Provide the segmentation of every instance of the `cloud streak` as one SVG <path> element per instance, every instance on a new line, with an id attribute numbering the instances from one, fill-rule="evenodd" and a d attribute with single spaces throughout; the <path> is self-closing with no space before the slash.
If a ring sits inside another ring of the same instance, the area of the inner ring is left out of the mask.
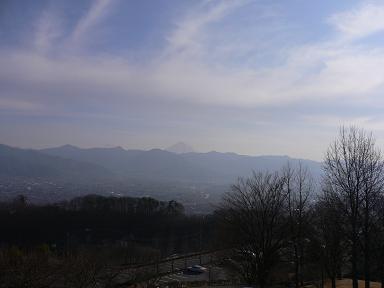
<path id="1" fill-rule="evenodd" d="M 335 14 L 328 18 L 328 22 L 332 25 L 348 40 L 354 40 L 369 36 L 375 33 L 384 31 L 384 6 L 371 3 L 366 3 L 359 7 L 350 10 Z"/>
<path id="2" fill-rule="evenodd" d="M 215 5 L 212 4 L 213 1 L 205 1 L 194 11 L 188 14 L 175 25 L 176 27 L 167 38 L 169 46 L 167 47 L 166 54 L 173 56 L 172 54 L 180 54 L 186 56 L 196 56 L 202 48 L 202 43 L 207 35 L 205 34 L 205 30 L 208 26 L 221 20 L 226 16 L 238 8 L 247 4 L 250 1 L 240 0 L 235 0 L 233 1 L 222 1 Z"/>
<path id="3" fill-rule="evenodd" d="M 58 17 L 56 17 L 52 11 L 43 11 L 41 16 L 38 20 L 36 26 L 36 31 L 34 41 L 34 46 L 38 52 L 44 53 L 50 51 L 52 47 L 52 44 L 56 42 L 61 35 L 62 37 L 61 25 L 59 24 Z"/>
<path id="4" fill-rule="evenodd" d="M 108 97 L 128 97 L 132 94 L 145 94 L 185 101 L 197 102 L 214 105 L 256 106 L 265 105 L 273 105 L 318 99 L 329 100 L 346 97 L 350 100 L 368 97 L 384 84 L 384 74 L 380 73 L 384 63 L 384 51 L 381 49 L 340 44 L 339 39 L 291 48 L 282 64 L 274 67 L 253 68 L 244 66 L 240 63 L 234 67 L 229 67 L 223 63 L 216 65 L 205 61 L 209 52 L 204 50 L 204 57 L 201 56 L 202 50 L 211 48 L 213 50 L 219 47 L 207 47 L 204 39 L 209 38 L 209 33 L 221 33 L 208 29 L 211 24 L 220 21 L 224 21 L 226 16 L 237 9 L 246 8 L 247 1 L 224 1 L 208 7 L 203 7 L 182 19 L 168 38 L 169 44 L 165 49 L 166 53 L 144 66 L 137 67 L 118 57 L 98 57 L 80 58 L 75 55 L 67 55 L 58 59 L 52 59 L 23 52 L 3 51 L 0 56 L 3 67 L 9 67 L 8 73 L 19 77 L 18 81 L 27 85 L 40 83 L 54 89 L 72 84 L 83 92 L 95 86 L 102 91 L 109 91 Z M 364 22 L 366 15 L 384 8 L 380 7 L 376 8 L 363 6 L 360 11 L 344 12 L 330 18 L 338 19 L 339 23 L 332 22 L 335 26 L 352 35 L 366 35 L 373 28 L 364 28 L 355 32 L 356 23 Z M 75 42 L 86 37 L 86 34 L 100 19 L 105 14 L 109 1 L 97 1 L 78 23 L 70 38 Z M 42 39 L 42 46 L 48 46 L 50 35 Z M 367 24 L 367 27 L 378 27 L 378 25 Z"/>
<path id="5" fill-rule="evenodd" d="M 75 46 L 81 45 L 87 37 L 87 33 L 100 22 L 102 18 L 106 16 L 108 9 L 111 4 L 111 0 L 97 0 L 92 2 L 92 5 L 86 14 L 79 20 L 70 37 L 69 41 L 70 45 Z"/>

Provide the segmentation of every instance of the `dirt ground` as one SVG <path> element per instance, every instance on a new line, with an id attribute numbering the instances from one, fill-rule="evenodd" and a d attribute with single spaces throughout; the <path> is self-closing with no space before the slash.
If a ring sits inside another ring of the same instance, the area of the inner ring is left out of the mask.
<path id="1" fill-rule="evenodd" d="M 352 286 L 352 279 L 344 279 L 340 280 L 337 280 L 336 284 L 337 286 L 337 288 L 351 288 Z M 370 288 L 381 288 L 381 283 L 379 282 L 371 282 Z M 363 288 L 365 287 L 364 280 L 359 280 L 358 285 L 359 283 L 359 288 Z M 331 288 L 331 282 L 329 281 L 327 281 L 325 285 L 325 288 Z"/>

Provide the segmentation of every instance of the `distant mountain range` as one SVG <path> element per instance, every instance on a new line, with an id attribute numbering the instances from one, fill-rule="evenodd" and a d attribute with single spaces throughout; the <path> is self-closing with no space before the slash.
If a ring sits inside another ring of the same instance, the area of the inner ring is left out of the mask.
<path id="1" fill-rule="evenodd" d="M 76 181 L 90 181 L 96 179 L 108 179 L 114 175 L 111 171 L 104 167 L 90 162 L 82 162 L 67 158 L 50 155 L 38 151 L 15 148 L 0 144 L 0 176 L 21 177 L 32 177 L 69 179 Z"/>
<path id="2" fill-rule="evenodd" d="M 191 151 L 190 146 L 180 143 L 170 147 L 174 152 L 157 149 L 147 150 L 126 150 L 120 147 L 112 148 L 92 148 L 84 149 L 69 145 L 53 148 L 38 150 L 29 150 L 14 148 L 4 145 L 0 145 L 0 175 L 38 177 L 57 177 L 73 179 L 81 179 L 85 181 L 97 178 L 102 179 L 133 179 L 157 181 L 173 181 L 195 183 L 232 183 L 240 176 L 249 176 L 254 171 L 268 170 L 273 171 L 281 169 L 289 161 L 294 167 L 300 160 L 303 165 L 308 167 L 314 178 L 319 178 L 321 173 L 321 163 L 312 160 L 294 159 L 287 156 L 249 156 L 232 153 L 225 153 L 213 152 L 203 153 L 189 152 L 185 153 L 181 151 Z"/>

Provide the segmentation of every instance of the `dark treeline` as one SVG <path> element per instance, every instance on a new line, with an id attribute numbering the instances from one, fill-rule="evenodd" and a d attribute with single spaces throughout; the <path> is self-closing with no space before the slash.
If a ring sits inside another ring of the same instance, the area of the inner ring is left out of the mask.
<path id="1" fill-rule="evenodd" d="M 13 202 L 0 204 L 0 287 L 8 288 L 25 287 L 31 288 L 54 287 L 82 288 L 97 287 L 119 287 L 124 283 L 125 287 L 138 282 L 152 284 L 152 279 L 157 277 L 151 269 L 135 269 L 139 264 L 156 263 L 171 256 L 175 257 L 188 253 L 212 249 L 216 224 L 213 216 L 185 216 L 183 206 L 175 201 L 164 202 L 147 197 L 140 198 L 122 197 L 105 197 L 97 195 L 88 195 L 52 205 L 40 206 L 29 204 L 25 196 L 19 196 Z M 215 249 L 221 246 L 216 245 Z"/>
<path id="2" fill-rule="evenodd" d="M 97 195 L 88 195 L 52 205 L 41 206 L 29 204 L 25 196 L 18 196 L 13 202 L 0 204 L 0 287 L 9 288 L 27 287 L 32 288 L 52 287 L 71 288 L 108 287 L 124 287 L 138 283 L 153 286 L 152 279 L 157 279 L 152 269 L 135 269 L 139 264 L 156 263 L 171 256 L 174 258 L 183 254 L 212 249 L 215 223 L 214 216 L 189 216 L 185 214 L 183 206 L 175 201 L 166 202 L 147 197 L 140 198 L 122 197 L 105 197 Z"/>
<path id="3" fill-rule="evenodd" d="M 164 202 L 147 197 L 140 198 L 122 197 L 105 197 L 97 195 L 82 196 L 67 202 L 44 206 L 28 205 L 27 200 L 22 196 L 17 197 L 13 202 L 0 204 L 0 220 L 1 242 L 3 246 L 13 245 L 25 249 L 31 249 L 39 245 L 44 244 L 59 253 L 70 253 L 83 246 L 102 245 L 112 247 L 126 248 L 126 253 L 137 251 L 141 246 L 143 250 L 154 252 L 149 255 L 149 259 L 163 258 L 176 253 L 180 254 L 210 249 L 209 245 L 213 236 L 213 218 L 208 216 L 186 216 L 182 205 L 175 201 Z M 139 259 L 119 259 L 121 265 L 124 261 L 135 262 Z"/>

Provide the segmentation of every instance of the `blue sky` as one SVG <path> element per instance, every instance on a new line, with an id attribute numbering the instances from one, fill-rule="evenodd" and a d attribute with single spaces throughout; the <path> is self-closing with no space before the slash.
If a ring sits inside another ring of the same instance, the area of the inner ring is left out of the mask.
<path id="1" fill-rule="evenodd" d="M 362 1 L 344 0 L 334 1 L 282 0 L 278 1 L 236 0 L 229 1 L 207 0 L 198 1 L 166 0 L 24 1 L 2 1 L 0 6 L 0 142 L 14 146 L 39 148 L 60 145 L 67 143 L 87 147 L 163 148 L 179 141 L 185 141 L 199 151 L 231 151 L 250 155 L 279 154 L 319 160 L 341 125 L 357 125 L 374 132 L 380 146 L 384 145 L 384 116 L 383 112 L 384 72 L 384 3 L 380 1 Z"/>

